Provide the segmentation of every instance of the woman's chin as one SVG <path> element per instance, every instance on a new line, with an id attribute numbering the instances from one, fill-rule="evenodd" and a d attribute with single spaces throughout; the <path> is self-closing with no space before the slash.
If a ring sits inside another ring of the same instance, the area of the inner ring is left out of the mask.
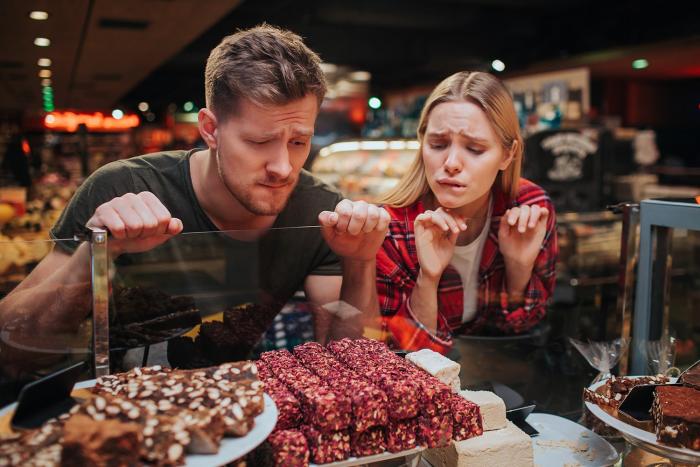
<path id="1" fill-rule="evenodd" d="M 444 196 L 435 197 L 439 205 L 445 209 L 456 209 L 461 207 L 468 203 L 463 200 L 460 200 L 452 197 Z"/>

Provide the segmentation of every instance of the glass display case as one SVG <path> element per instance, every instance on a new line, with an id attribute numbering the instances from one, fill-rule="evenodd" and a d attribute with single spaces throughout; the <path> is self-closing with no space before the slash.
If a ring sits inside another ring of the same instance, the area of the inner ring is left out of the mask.
<path id="1" fill-rule="evenodd" d="M 4 402 L 12 401 L 23 384 L 79 360 L 88 362 L 90 369 L 84 378 L 144 365 L 168 365 L 183 368 L 203 367 L 228 361 L 258 357 L 262 351 L 293 347 L 307 341 L 326 342 L 348 336 L 364 336 L 392 343 L 385 318 L 342 301 L 315 302 L 304 293 L 304 278 L 310 273 L 280 253 L 309 233 L 318 234 L 319 227 L 306 226 L 265 231 L 236 231 L 181 234 L 148 251 L 108 259 L 109 238 L 98 232 L 87 243 L 65 238 L 42 246 L 47 252 L 53 249 L 74 253 L 69 266 L 53 271 L 56 286 L 33 289 L 32 277 L 0 302 L 2 353 L 2 383 L 7 389 Z M 580 390 L 593 376 L 593 372 L 570 348 L 563 337 L 552 332 L 553 314 L 528 334 L 512 336 L 486 335 L 452 336 L 454 344 L 449 356 L 462 365 L 461 387 L 479 388 L 506 385 L 521 394 L 522 399 L 536 401 L 540 410 L 576 418 L 580 409 Z M 0 243 L 5 258 L 15 243 Z M 24 286 L 32 295 L 31 300 L 21 300 Z M 12 370 L 19 367 L 26 370 L 31 361 L 30 375 Z M 26 319 L 37 320 L 28 333 Z M 405 326 L 406 330 L 419 328 L 413 322 Z M 26 246 L 38 248 L 39 241 Z"/>

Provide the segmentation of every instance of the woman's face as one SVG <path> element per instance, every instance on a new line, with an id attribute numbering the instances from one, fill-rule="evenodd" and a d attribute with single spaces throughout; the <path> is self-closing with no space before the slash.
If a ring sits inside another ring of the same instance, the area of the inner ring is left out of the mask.
<path id="1" fill-rule="evenodd" d="M 422 154 L 428 183 L 438 203 L 445 208 L 457 209 L 482 200 L 488 195 L 498 172 L 507 168 L 512 158 L 511 151 L 505 150 L 482 109 L 471 101 L 441 103 L 433 108 L 429 116 L 425 135 L 423 141 Z"/>

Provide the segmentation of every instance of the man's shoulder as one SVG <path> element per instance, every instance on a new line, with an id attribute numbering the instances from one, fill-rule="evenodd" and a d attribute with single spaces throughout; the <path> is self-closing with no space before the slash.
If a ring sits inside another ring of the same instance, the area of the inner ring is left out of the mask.
<path id="1" fill-rule="evenodd" d="M 176 167 L 185 162 L 190 151 L 182 150 L 166 151 L 145 154 L 118 161 L 125 168 L 129 170 L 151 169 L 162 170 L 171 167 Z"/>
<path id="2" fill-rule="evenodd" d="M 301 196 L 305 198 L 312 197 L 318 197 L 320 202 L 330 200 L 338 201 L 343 198 L 342 194 L 335 188 L 311 173 L 303 169 L 300 173 L 298 182 L 293 194 L 296 196 Z"/>
<path id="3" fill-rule="evenodd" d="M 160 171 L 168 169 L 170 167 L 175 167 L 182 163 L 186 160 L 187 151 L 168 151 L 166 152 L 159 152 L 136 156 L 130 158 L 117 160 L 104 165 L 95 171 L 91 176 L 98 178 L 106 178 L 126 176 L 133 172 L 145 170 L 153 170 Z"/>

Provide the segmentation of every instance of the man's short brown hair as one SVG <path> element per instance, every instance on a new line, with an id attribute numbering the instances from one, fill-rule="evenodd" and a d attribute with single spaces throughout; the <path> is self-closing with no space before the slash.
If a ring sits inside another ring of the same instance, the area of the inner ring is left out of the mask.
<path id="1" fill-rule="evenodd" d="M 205 83 L 206 105 L 215 112 L 218 118 L 225 118 L 235 111 L 236 105 L 241 98 L 249 99 L 259 105 L 282 105 L 312 93 L 318 98 L 319 106 L 324 97 L 327 89 L 325 77 L 321 69 L 319 56 L 306 46 L 301 37 L 289 31 L 264 24 L 246 30 L 242 30 L 224 38 L 218 46 L 212 50 L 207 61 L 205 73 Z"/>

